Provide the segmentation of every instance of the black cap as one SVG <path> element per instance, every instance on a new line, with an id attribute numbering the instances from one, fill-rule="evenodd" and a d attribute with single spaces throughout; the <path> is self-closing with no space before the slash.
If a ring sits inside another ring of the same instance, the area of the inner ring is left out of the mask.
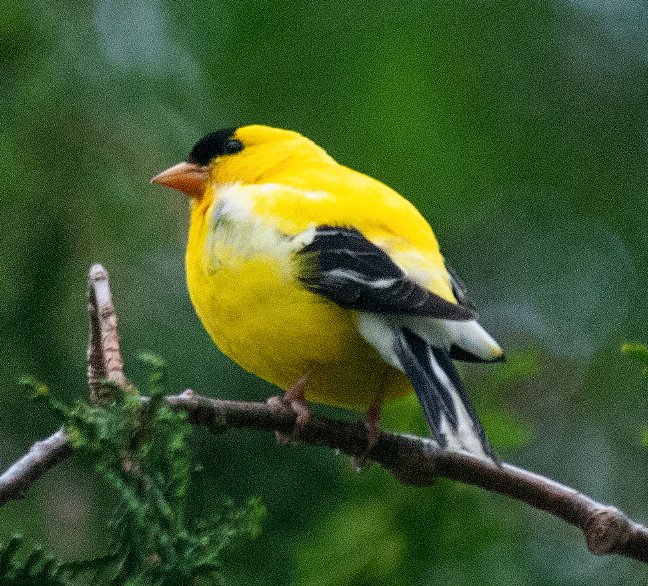
<path id="1" fill-rule="evenodd" d="M 208 134 L 199 140 L 193 148 L 186 160 L 187 162 L 205 165 L 209 164 L 211 160 L 218 156 L 237 153 L 243 149 L 244 145 L 239 141 L 233 138 L 237 128 L 224 129 Z"/>

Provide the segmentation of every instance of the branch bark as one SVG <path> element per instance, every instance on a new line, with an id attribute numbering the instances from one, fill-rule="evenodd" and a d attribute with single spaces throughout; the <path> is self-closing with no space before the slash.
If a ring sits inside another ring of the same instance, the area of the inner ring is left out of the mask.
<path id="1" fill-rule="evenodd" d="M 123 369 L 123 361 L 120 350 L 119 338 L 117 330 L 118 318 L 113 302 L 108 273 L 101 264 L 93 264 L 89 270 L 88 283 L 88 309 L 90 325 L 90 337 L 88 346 L 87 359 L 88 366 L 87 375 L 91 403 L 105 404 L 111 400 L 117 392 L 132 394 L 136 391 L 134 385 L 125 377 Z"/>
<path id="2" fill-rule="evenodd" d="M 0 507 L 12 500 L 23 499 L 30 486 L 50 469 L 71 455 L 72 451 L 68 436 L 63 429 L 59 430 L 47 438 L 32 445 L 28 452 L 8 468 L 0 477 Z"/>
<path id="3" fill-rule="evenodd" d="M 596 555 L 619 554 L 648 564 L 648 527 L 631 519 L 618 508 L 598 502 L 574 489 L 545 477 L 507 463 L 496 464 L 461 453 L 443 451 L 434 439 L 410 435 L 397 435 L 382 431 L 377 442 L 367 453 L 368 438 L 366 428 L 361 421 L 348 423 L 313 414 L 299 432 L 299 440 L 314 446 L 326 446 L 361 460 L 373 461 L 392 473 L 401 483 L 419 486 L 433 485 L 438 477 L 444 477 L 505 495 L 547 512 L 578 528 L 583 532 L 588 549 Z M 187 390 L 180 394 L 167 396 L 166 401 L 174 409 L 187 412 L 189 422 L 196 425 L 205 425 L 219 432 L 231 428 L 246 428 L 277 432 L 291 436 L 295 427 L 296 417 L 294 412 L 277 401 L 257 402 L 243 402 L 214 399 Z M 72 454 L 65 433 L 61 429 L 44 441 L 35 443 L 31 450 L 0 476 L 0 505 L 24 496 L 28 487 L 53 466 Z"/>
<path id="4" fill-rule="evenodd" d="M 627 517 L 619 508 L 600 503 L 576 490 L 545 477 L 507 463 L 499 465 L 461 453 L 443 451 L 434 439 L 381 432 L 377 441 L 368 452 L 367 430 L 362 422 L 344 422 L 312 414 L 308 422 L 299 428 L 299 440 L 314 446 L 325 446 L 339 450 L 360 461 L 374 461 L 392 473 L 401 483 L 419 486 L 432 485 L 438 477 L 444 477 L 505 495 L 547 512 L 578 528 L 583 532 L 588 549 L 596 555 L 617 554 L 648 564 L 648 527 Z M 88 375 L 91 397 L 100 402 L 106 398 L 104 386 L 106 378 L 112 382 L 111 389 L 120 388 L 126 393 L 134 393 L 134 388 L 124 375 L 116 328 L 117 317 L 112 304 L 107 274 L 101 265 L 94 265 L 89 279 L 91 328 Z M 296 424 L 296 414 L 276 399 L 261 403 L 230 401 L 208 398 L 187 390 L 178 395 L 167 396 L 166 400 L 172 408 L 187 412 L 189 423 L 208 426 L 219 431 L 231 428 L 250 428 L 292 435 Z M 65 431 L 59 430 L 44 441 L 35 443 L 27 454 L 0 475 L 0 504 L 23 497 L 30 485 L 52 467 L 69 456 L 71 451 Z"/>
<path id="5" fill-rule="evenodd" d="M 461 453 L 444 451 L 434 439 L 410 435 L 399 435 L 381 432 L 377 443 L 367 452 L 368 439 L 366 427 L 361 421 L 348 423 L 311 414 L 309 421 L 300 429 L 299 439 L 311 445 L 337 449 L 356 459 L 374 461 L 393 474 L 401 483 L 419 486 L 432 485 L 438 477 L 444 477 L 505 495 L 547 512 L 578 528 L 583 532 L 589 551 L 597 555 L 617 554 L 648 563 L 648 527 L 631 519 L 616 507 L 598 502 L 574 489 L 543 476 L 507 463 L 499 465 Z M 190 423 L 210 426 L 218 430 L 226 428 L 252 428 L 291 434 L 295 425 L 296 414 L 276 401 L 257 403 L 218 400 L 201 396 L 188 389 L 183 394 L 167 397 L 168 403 L 177 409 L 187 411 Z"/>

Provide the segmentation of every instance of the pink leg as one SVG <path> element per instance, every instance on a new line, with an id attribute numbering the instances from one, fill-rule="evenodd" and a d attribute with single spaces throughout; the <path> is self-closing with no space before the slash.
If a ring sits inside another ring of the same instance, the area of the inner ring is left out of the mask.
<path id="1" fill-rule="evenodd" d="M 285 393 L 281 400 L 286 405 L 290 407 L 296 414 L 296 429 L 298 433 L 310 419 L 310 411 L 304 397 L 304 388 L 310 372 L 310 369 L 298 379 Z"/>
<path id="2" fill-rule="evenodd" d="M 364 422 L 368 435 L 368 441 L 367 452 L 369 452 L 375 445 L 378 441 L 381 432 L 379 426 L 381 415 L 381 410 L 382 404 L 380 398 L 377 398 L 365 414 Z"/>
<path id="3" fill-rule="evenodd" d="M 379 422 L 381 417 L 381 398 L 377 397 L 371 407 L 366 411 L 363 422 L 366 429 L 368 438 L 366 450 L 363 455 L 358 456 L 354 458 L 354 464 L 358 472 L 370 462 L 369 453 L 379 440 L 380 434 Z"/>
<path id="4" fill-rule="evenodd" d="M 304 388 L 310 372 L 310 370 L 304 374 L 288 389 L 287 389 L 282 397 L 273 396 L 268 399 L 268 403 L 275 406 L 279 409 L 287 407 L 293 411 L 296 415 L 295 426 L 293 432 L 293 437 L 298 438 L 310 417 L 310 411 L 304 397 Z M 289 438 L 279 432 L 276 432 L 277 442 L 281 444 L 288 444 Z"/>

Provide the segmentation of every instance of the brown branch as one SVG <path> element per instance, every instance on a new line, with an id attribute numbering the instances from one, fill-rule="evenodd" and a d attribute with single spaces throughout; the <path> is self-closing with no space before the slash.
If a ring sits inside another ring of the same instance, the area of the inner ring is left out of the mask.
<path id="1" fill-rule="evenodd" d="M 309 444 L 337 449 L 361 461 L 374 461 L 392 473 L 402 483 L 420 486 L 431 485 L 441 476 L 473 485 L 511 497 L 556 516 L 581 530 L 585 537 L 588 549 L 595 554 L 619 554 L 648 564 L 648 528 L 629 518 L 617 508 L 600 503 L 565 485 L 509 464 L 479 460 L 466 454 L 443 451 L 433 439 L 381 432 L 377 443 L 367 452 L 368 439 L 366 428 L 362 422 L 348 423 L 311 414 L 310 420 L 299 430 L 299 439 Z M 117 387 L 130 394 L 137 391 L 124 375 L 117 331 L 117 318 L 112 301 L 107 273 L 101 265 L 94 265 L 90 270 L 89 285 L 91 333 L 88 354 L 88 379 L 92 400 L 100 403 L 110 398 Z M 219 430 L 230 428 L 250 428 L 278 432 L 284 435 L 291 435 L 295 427 L 295 413 L 276 400 L 260 403 L 229 401 L 207 398 L 188 390 L 181 394 L 166 397 L 166 401 L 175 409 L 187 412 L 191 424 L 206 425 Z M 23 496 L 31 484 L 57 463 L 72 453 L 64 430 L 59 430 L 49 438 L 32 446 L 31 450 L 0 476 L 0 505 Z"/>
<path id="2" fill-rule="evenodd" d="M 113 398 L 118 389 L 128 394 L 136 392 L 134 385 L 128 380 L 124 374 L 117 329 L 118 317 L 113 303 L 108 274 L 105 268 L 100 264 L 95 264 L 90 268 L 88 280 L 88 291 L 89 303 L 88 307 L 90 322 L 90 337 L 87 355 L 88 368 L 87 375 L 90 392 L 90 399 L 91 403 L 105 404 Z"/>
<path id="3" fill-rule="evenodd" d="M 366 428 L 362 422 L 344 422 L 313 414 L 300 431 L 298 439 L 313 446 L 324 446 L 339 450 L 357 459 L 374 461 L 392 473 L 401 483 L 419 486 L 432 485 L 439 476 L 466 483 L 516 499 L 553 515 L 580 529 L 584 534 L 588 549 L 596 555 L 617 554 L 648 564 L 648 528 L 629 518 L 618 508 L 600 503 L 574 489 L 542 476 L 506 463 L 501 466 L 460 453 L 443 451 L 433 439 L 409 435 L 397 435 L 381 431 L 378 441 L 367 454 L 366 449 L 368 440 Z M 188 390 L 178 395 L 172 395 L 164 398 L 173 409 L 187 412 L 189 423 L 208 426 L 219 431 L 231 428 L 247 428 L 291 434 L 295 425 L 295 413 L 281 406 L 278 401 L 261 402 L 241 402 L 207 398 Z M 23 497 L 29 486 L 53 466 L 72 453 L 65 434 L 60 430 L 48 438 L 35 444 L 30 451 L 0 476 L 0 504 Z"/>
<path id="4" fill-rule="evenodd" d="M 0 477 L 0 507 L 11 500 L 23 499 L 30 486 L 50 469 L 60 462 L 66 459 L 72 452 L 72 447 L 68 442 L 69 438 L 63 429 L 59 430 L 46 439 L 33 444 L 29 451 L 6 470 Z"/>
<path id="5" fill-rule="evenodd" d="M 617 554 L 648 564 L 648 528 L 628 517 L 618 508 L 600 503 L 574 489 L 545 477 L 507 463 L 498 464 L 478 459 L 464 453 L 446 452 L 434 440 L 411 435 L 396 435 L 381 431 L 378 441 L 367 455 L 367 430 L 362 422 L 349 423 L 313 415 L 299 433 L 299 439 L 311 445 L 335 448 L 359 460 L 368 458 L 391 472 L 401 483 L 419 486 L 434 484 L 437 477 L 444 477 L 469 484 L 513 498 L 551 514 L 578 528 L 583 532 L 588 549 L 596 555 Z M 202 397 L 189 390 L 181 394 L 165 398 L 173 407 L 187 412 L 191 423 L 211 426 L 217 429 L 233 428 L 252 428 L 290 434 L 295 426 L 295 414 L 288 409 L 282 408 L 278 401 L 258 403 L 227 401 Z"/>

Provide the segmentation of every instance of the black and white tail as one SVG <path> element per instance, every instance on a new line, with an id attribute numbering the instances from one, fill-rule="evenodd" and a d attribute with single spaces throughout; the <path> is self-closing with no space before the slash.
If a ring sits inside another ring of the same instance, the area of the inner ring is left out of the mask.
<path id="1" fill-rule="evenodd" d="M 464 389 L 449 352 L 445 349 L 432 347 L 422 338 L 404 326 L 396 335 L 394 341 L 394 352 L 402 368 L 412 384 L 432 434 L 442 447 L 454 450 L 463 450 L 479 456 L 492 458 L 496 457 L 477 415 Z"/>

